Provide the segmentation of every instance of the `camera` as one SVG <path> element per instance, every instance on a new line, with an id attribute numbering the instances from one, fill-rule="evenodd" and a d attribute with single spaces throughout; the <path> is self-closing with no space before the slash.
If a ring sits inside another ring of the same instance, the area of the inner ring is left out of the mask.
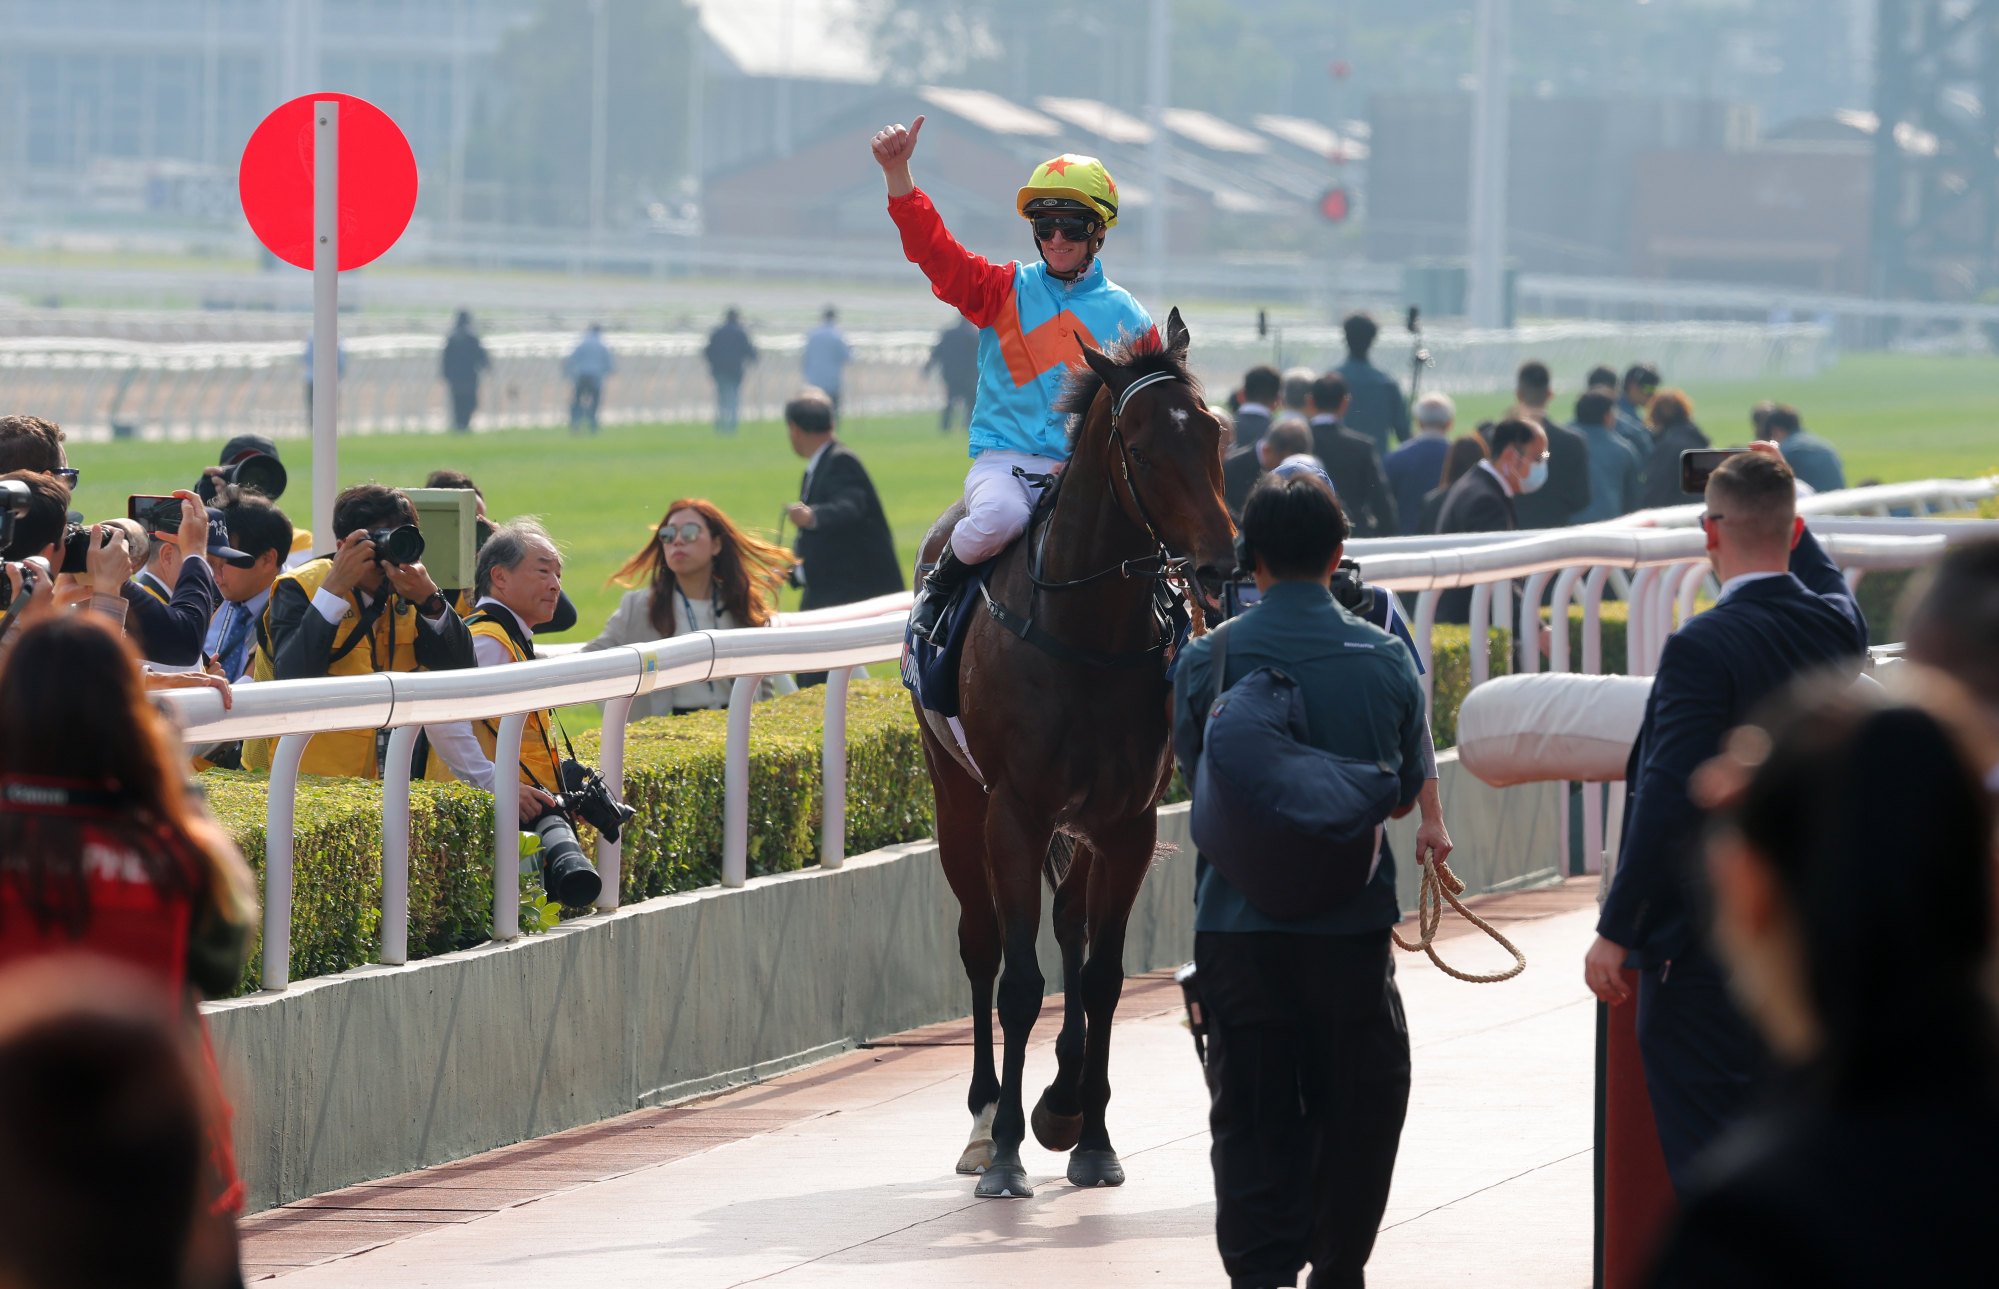
<path id="1" fill-rule="evenodd" d="M 65 574 L 81 574 L 89 571 L 88 559 L 95 530 L 94 525 L 66 524 L 63 540 L 61 565 L 58 571 Z"/>
<path id="2" fill-rule="evenodd" d="M 615 799 L 600 772 L 573 759 L 564 759 L 559 767 L 564 791 L 555 798 L 556 808 L 565 814 L 590 825 L 606 840 L 615 843 L 624 827 L 637 813 L 633 808 Z"/>
<path id="3" fill-rule="evenodd" d="M 39 556 L 20 561 L 0 561 L 0 613 L 6 612 L 12 605 L 14 596 L 12 579 L 6 575 L 8 569 L 19 570 L 22 596 L 30 595 L 41 580 L 50 576 L 47 566 Z M 4 532 L 4 525 L 0 525 L 0 532 Z M 7 516 L 7 521 L 11 523 L 11 516 Z"/>
<path id="4" fill-rule="evenodd" d="M 27 485 L 15 480 L 0 481 L 0 551 L 12 544 L 15 522 L 29 507 L 31 495 Z"/>
<path id="5" fill-rule="evenodd" d="M 141 524 L 147 533 L 177 533 L 181 523 L 183 503 L 177 497 L 141 494 L 128 496 L 127 517 Z"/>
<path id="6" fill-rule="evenodd" d="M 374 545 L 377 562 L 400 565 L 408 565 L 420 561 L 425 549 L 425 543 L 420 530 L 415 525 L 403 525 L 399 527 L 367 530 L 367 537 Z"/>
<path id="7" fill-rule="evenodd" d="M 247 491 L 253 491 L 274 502 L 282 496 L 288 483 L 287 471 L 276 456 L 256 454 L 246 456 L 232 464 L 205 471 L 193 489 L 205 504 L 214 504 L 222 486 L 232 485 Z"/>
<path id="8" fill-rule="evenodd" d="M 1331 590 L 1338 603 L 1354 616 L 1371 621 L 1377 602 L 1378 589 L 1361 581 L 1360 568 L 1356 561 L 1343 558 L 1336 569 L 1331 584 Z M 1213 616 L 1215 624 L 1228 620 L 1257 602 L 1261 598 L 1252 577 L 1239 571 L 1238 576 L 1224 586 L 1220 613 Z"/>

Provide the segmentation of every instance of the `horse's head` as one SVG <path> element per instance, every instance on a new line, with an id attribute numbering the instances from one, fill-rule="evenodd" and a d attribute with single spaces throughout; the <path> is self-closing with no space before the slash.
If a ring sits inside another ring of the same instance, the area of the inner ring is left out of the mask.
<path id="1" fill-rule="evenodd" d="M 1224 428 L 1205 406 L 1198 383 L 1187 368 L 1189 333 L 1176 307 L 1169 313 L 1164 343 L 1141 343 L 1104 352 L 1084 343 L 1082 352 L 1095 381 L 1084 378 L 1070 407 L 1085 414 L 1085 426 L 1078 438 L 1077 451 L 1101 451 L 1114 498 L 1127 516 L 1174 556 L 1188 559 L 1205 597 L 1218 604 L 1223 584 L 1234 568 L 1233 529 L 1223 498 L 1222 451 Z"/>

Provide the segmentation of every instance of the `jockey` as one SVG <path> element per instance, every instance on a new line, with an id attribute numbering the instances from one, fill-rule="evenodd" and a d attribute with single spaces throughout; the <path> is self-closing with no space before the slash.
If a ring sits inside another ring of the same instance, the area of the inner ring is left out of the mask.
<path id="1" fill-rule="evenodd" d="M 1017 212 L 1030 222 L 1041 262 L 995 265 L 969 251 L 950 234 L 927 196 L 913 185 L 909 165 L 924 118 L 919 115 L 910 128 L 894 125 L 873 136 L 872 151 L 887 180 L 889 213 L 899 230 L 906 257 L 925 271 L 935 294 L 980 329 L 978 384 L 970 421 L 969 446 L 973 462 L 964 489 L 967 510 L 919 591 L 911 619 L 913 633 L 938 643 L 944 609 L 968 575 L 970 567 L 994 558 L 1025 530 L 1035 501 L 1034 488 L 1022 476 L 1058 473 L 1070 452 L 1067 416 L 1054 408 L 1069 373 L 1082 365 L 1081 343 L 1129 342 L 1157 334 L 1146 311 L 1130 293 L 1110 282 L 1096 257 L 1118 216 L 1117 188 L 1100 160 L 1066 153 L 1039 166 L 1017 194 Z"/>

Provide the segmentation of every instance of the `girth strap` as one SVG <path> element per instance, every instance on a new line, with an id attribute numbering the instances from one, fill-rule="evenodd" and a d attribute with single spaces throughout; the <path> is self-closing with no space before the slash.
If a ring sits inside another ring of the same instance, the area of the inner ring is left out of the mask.
<path id="1" fill-rule="evenodd" d="M 979 581 L 978 589 L 990 614 L 999 625 L 1022 640 L 1063 661 L 1108 668 L 1129 668 L 1157 664 L 1167 644 L 1164 638 L 1145 650 L 1113 654 L 1073 646 L 1052 635 L 1037 625 L 1033 619 L 1023 617 L 1008 609 L 995 598 L 984 581 Z"/>

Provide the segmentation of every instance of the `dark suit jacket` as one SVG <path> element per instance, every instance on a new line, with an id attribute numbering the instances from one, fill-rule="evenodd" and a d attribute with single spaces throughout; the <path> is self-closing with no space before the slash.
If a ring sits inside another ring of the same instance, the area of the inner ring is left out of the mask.
<path id="1" fill-rule="evenodd" d="M 221 605 L 222 595 L 205 560 L 184 560 L 169 601 L 163 604 L 152 593 L 134 582 L 125 582 L 120 591 L 128 605 L 128 626 L 145 660 L 167 666 L 194 666 L 202 662 L 202 651 L 211 618 Z"/>
<path id="2" fill-rule="evenodd" d="M 1668 639 L 1625 772 L 1629 795 L 1616 870 L 1597 925 L 1604 938 L 1633 951 L 1642 967 L 1657 967 L 1690 949 L 1701 934 L 1699 846 L 1702 816 L 1686 791 L 1696 768 L 1717 753 L 1724 736 L 1764 700 L 1801 674 L 1832 666 L 1856 674 L 1868 640 L 1865 620 L 1839 571 L 1808 531 L 1791 554 L 1790 573 L 1743 584 L 1712 608 L 1693 617 Z"/>
<path id="3" fill-rule="evenodd" d="M 1324 464 L 1333 481 L 1336 492 L 1357 537 L 1380 537 L 1400 535 L 1394 497 L 1386 477 L 1381 456 L 1372 440 L 1334 421 L 1320 421 L 1311 426 L 1315 455 Z"/>
<path id="4" fill-rule="evenodd" d="M 1509 531 L 1517 528 L 1515 501 L 1492 473 L 1476 465 L 1458 479 L 1445 494 L 1435 531 L 1440 534 Z M 1439 598 L 1436 622 L 1466 624 L 1470 619 L 1471 587 L 1448 589 Z"/>
<path id="5" fill-rule="evenodd" d="M 800 607 L 810 609 L 850 603 L 905 589 L 889 526 L 875 487 L 858 457 L 836 438 L 802 485 L 801 500 L 814 511 L 814 527 L 799 530 L 794 547 L 804 568 L 805 585 Z"/>
<path id="6" fill-rule="evenodd" d="M 1520 529 L 1539 529 L 1566 526 L 1591 502 L 1591 489 L 1588 441 L 1575 431 L 1544 418 L 1540 422 L 1548 436 L 1550 453 L 1548 479 L 1541 489 L 1520 495 L 1514 502 Z"/>
<path id="7" fill-rule="evenodd" d="M 1644 508 L 1670 507 L 1690 503 L 1698 499 L 1681 491 L 1681 453 L 1686 450 L 1711 447 L 1710 439 L 1691 422 L 1678 424 L 1655 435 L 1651 457 L 1647 463 L 1641 503 Z"/>
<path id="8" fill-rule="evenodd" d="M 1252 444 L 1234 449 L 1224 458 L 1223 467 L 1225 502 L 1232 518 L 1240 520 L 1243 507 L 1250 492 L 1264 473 L 1256 445 Z"/>

